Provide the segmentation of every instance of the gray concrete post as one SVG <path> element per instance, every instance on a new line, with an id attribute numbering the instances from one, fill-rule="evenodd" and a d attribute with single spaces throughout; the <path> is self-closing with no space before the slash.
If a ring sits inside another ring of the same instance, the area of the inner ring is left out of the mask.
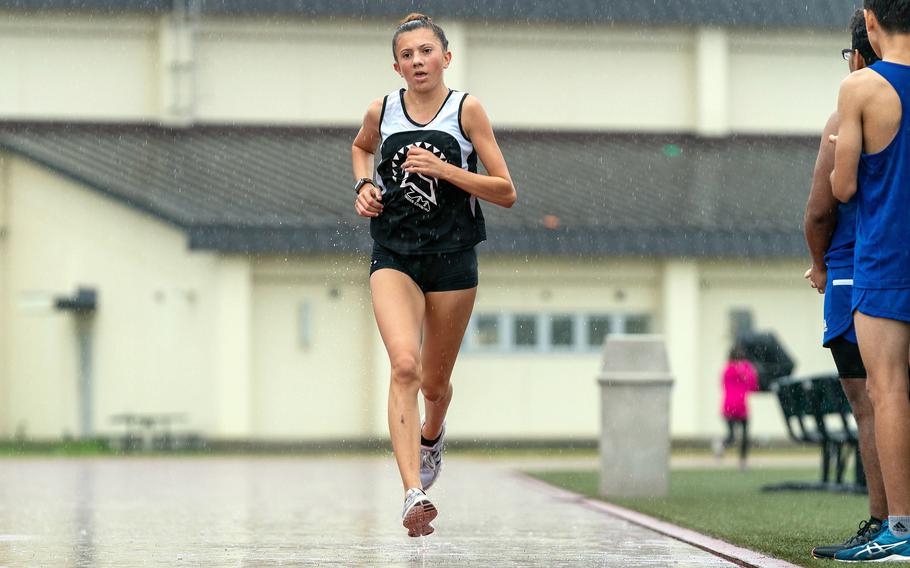
<path id="1" fill-rule="evenodd" d="M 640 496 L 663 496 L 667 494 L 670 445 L 670 391 L 673 383 L 663 338 L 656 335 L 610 335 L 605 342 L 602 368 L 598 380 L 601 392 L 601 423 L 600 452 L 601 468 L 600 495 L 625 497 Z"/>

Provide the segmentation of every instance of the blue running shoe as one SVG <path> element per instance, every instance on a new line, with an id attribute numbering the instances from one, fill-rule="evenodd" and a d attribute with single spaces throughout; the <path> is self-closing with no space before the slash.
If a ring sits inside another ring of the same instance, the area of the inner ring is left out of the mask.
<path id="1" fill-rule="evenodd" d="M 890 530 L 882 530 L 880 534 L 870 542 L 845 550 L 837 552 L 834 556 L 835 560 L 849 562 L 878 561 L 905 561 L 910 562 L 910 537 L 900 538 L 893 535 Z"/>
<path id="2" fill-rule="evenodd" d="M 863 521 L 859 525 L 859 530 L 849 538 L 839 544 L 815 547 L 812 551 L 812 557 L 822 559 L 833 559 L 836 553 L 845 550 L 853 548 L 867 543 L 875 539 L 883 530 L 887 530 L 887 520 L 883 521 L 873 520 L 871 519 Z"/>

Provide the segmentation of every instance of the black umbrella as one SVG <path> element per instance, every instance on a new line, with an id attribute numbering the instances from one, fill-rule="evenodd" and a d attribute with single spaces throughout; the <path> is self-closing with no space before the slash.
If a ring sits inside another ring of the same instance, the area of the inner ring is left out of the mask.
<path id="1" fill-rule="evenodd" d="M 742 347 L 748 360 L 754 365 L 758 373 L 759 381 L 759 389 L 764 391 L 769 390 L 771 384 L 777 379 L 791 375 L 795 365 L 792 359 L 772 332 L 764 332 L 762 333 L 750 333 L 742 335 L 738 338 L 738 342 Z"/>

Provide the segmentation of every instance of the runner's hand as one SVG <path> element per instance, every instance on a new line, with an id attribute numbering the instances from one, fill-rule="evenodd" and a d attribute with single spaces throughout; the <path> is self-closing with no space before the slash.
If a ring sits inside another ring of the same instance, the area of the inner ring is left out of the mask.
<path id="1" fill-rule="evenodd" d="M 362 187 L 355 201 L 355 209 L 358 215 L 371 218 L 376 217 L 382 212 L 383 208 L 381 201 L 382 197 L 380 189 L 373 185 L 368 183 Z"/>
<path id="2" fill-rule="evenodd" d="M 827 267 L 817 267 L 813 265 L 805 272 L 804 276 L 809 282 L 811 287 L 817 290 L 819 294 L 824 294 L 827 280 Z"/>
<path id="3" fill-rule="evenodd" d="M 409 173 L 415 173 L 439 179 L 445 179 L 448 171 L 453 166 L 445 162 L 428 150 L 422 148 L 412 147 L 408 151 L 406 159 L 401 167 L 405 171 Z"/>

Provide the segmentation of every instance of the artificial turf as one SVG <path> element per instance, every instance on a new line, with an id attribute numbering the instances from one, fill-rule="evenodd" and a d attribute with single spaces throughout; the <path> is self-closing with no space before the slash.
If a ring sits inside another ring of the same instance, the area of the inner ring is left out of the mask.
<path id="1" fill-rule="evenodd" d="M 861 495 L 820 492 L 764 492 L 760 489 L 767 484 L 789 481 L 818 479 L 818 470 L 794 469 L 756 469 L 745 471 L 725 469 L 674 470 L 670 476 L 670 494 L 662 498 L 610 498 L 605 500 L 795 564 L 808 567 L 835 566 L 835 562 L 811 559 L 810 551 L 814 546 L 839 542 L 854 533 L 859 522 L 868 517 L 867 498 Z M 530 473 L 536 478 L 571 491 L 598 498 L 598 471 L 549 471 Z"/>

